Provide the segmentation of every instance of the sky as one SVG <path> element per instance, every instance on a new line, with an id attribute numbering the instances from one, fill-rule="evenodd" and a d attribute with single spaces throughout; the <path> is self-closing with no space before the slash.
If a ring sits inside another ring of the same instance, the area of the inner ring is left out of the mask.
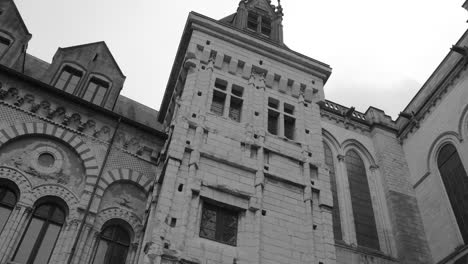
<path id="1" fill-rule="evenodd" d="M 395 119 L 440 63 L 467 28 L 468 12 L 460 6 L 465 0 L 355 0 L 282 0 L 284 14 L 283 22 L 284 42 L 289 48 L 330 65 L 334 71 L 324 88 L 325 98 L 348 107 L 354 106 L 358 111 L 365 112 L 370 105 L 383 110 Z M 78 1 L 64 0 L 14 0 L 29 30 L 33 35 L 28 48 L 29 53 L 50 63 L 58 47 L 65 47 L 105 40 L 121 69 L 127 77 L 121 94 L 155 109 L 159 109 L 184 26 L 189 12 L 193 11 L 215 19 L 220 19 L 236 11 L 239 0 L 131 0 L 82 0 Z"/>

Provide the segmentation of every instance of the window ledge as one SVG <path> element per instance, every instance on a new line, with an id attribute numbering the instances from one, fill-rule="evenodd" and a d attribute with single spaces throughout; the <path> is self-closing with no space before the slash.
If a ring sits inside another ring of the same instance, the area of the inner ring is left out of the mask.
<path id="1" fill-rule="evenodd" d="M 267 135 L 276 139 L 277 139 L 293 144 L 300 146 L 301 146 L 301 143 L 300 142 L 293 139 L 290 139 L 284 136 L 281 136 L 273 134 L 267 131 L 266 132 Z"/>
<path id="2" fill-rule="evenodd" d="M 219 118 L 232 123 L 235 124 L 243 124 L 245 123 L 241 121 L 239 122 L 236 121 L 226 117 L 218 115 L 210 111 L 209 111 L 205 113 L 207 113 L 207 115 L 208 115 Z"/>
<path id="3" fill-rule="evenodd" d="M 362 246 L 350 245 L 341 240 L 335 240 L 335 246 L 349 250 L 354 252 L 381 258 L 393 261 L 398 261 L 394 257 L 390 256 L 383 252 L 379 250 L 374 249 Z"/>

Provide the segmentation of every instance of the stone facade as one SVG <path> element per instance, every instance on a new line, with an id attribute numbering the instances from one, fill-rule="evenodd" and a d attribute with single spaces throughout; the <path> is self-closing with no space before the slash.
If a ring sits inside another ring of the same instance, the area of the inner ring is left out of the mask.
<path id="1" fill-rule="evenodd" d="M 0 221 L 0 263 L 32 263 L 34 256 L 23 262 L 17 255 L 42 205 L 62 206 L 65 216 L 49 253 L 48 263 L 178 263 L 229 264 L 376 263 L 465 263 L 467 249 L 437 166 L 438 151 L 449 142 L 456 147 L 463 163 L 468 164 L 467 132 L 466 75 L 468 37 L 464 35 L 396 121 L 382 111 L 371 106 L 364 114 L 325 99 L 324 87 L 331 73 L 328 65 L 290 50 L 283 42 L 283 9 L 266 0 L 248 0 L 240 2 L 236 13 L 218 21 L 195 13 L 190 13 L 159 112 L 119 95 L 126 79 L 104 42 L 94 43 L 59 49 L 50 64 L 26 53 L 25 47 L 31 37 L 14 3 L 0 0 L 0 61 L 0 208 L 9 208 L 8 216 Z M 108 229 L 121 227 L 129 238 L 120 252 L 101 251 Z M 16 197 L 14 206 L 8 205 L 3 195 L 5 189 Z M 124 259 L 110 259 L 123 253 Z M 330 148 L 328 159 L 323 146 Z"/>

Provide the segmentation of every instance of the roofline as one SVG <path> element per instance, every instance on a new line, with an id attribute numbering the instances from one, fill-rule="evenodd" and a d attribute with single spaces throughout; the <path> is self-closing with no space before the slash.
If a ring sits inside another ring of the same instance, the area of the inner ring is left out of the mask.
<path id="1" fill-rule="evenodd" d="M 6 66 L 0 64 L 0 71 L 5 72 L 25 81 L 38 86 L 48 92 L 53 93 L 58 95 L 66 100 L 70 100 L 77 104 L 93 110 L 108 117 L 116 119 L 120 118 L 122 122 L 131 125 L 140 129 L 144 131 L 155 135 L 164 139 L 167 139 L 167 134 L 162 131 L 156 129 L 135 121 L 124 116 L 114 112 L 91 103 L 79 97 L 77 97 L 36 79 L 22 73 Z"/>
<path id="2" fill-rule="evenodd" d="M 120 67 L 114 57 L 108 46 L 105 41 L 96 41 L 98 42 L 86 43 L 88 44 L 83 44 L 72 46 L 61 48 L 63 47 L 59 47 L 58 50 L 66 50 L 70 49 L 79 48 L 87 46 L 103 44 L 109 53 L 111 57 L 111 58 L 119 71 L 120 74 L 125 78 L 126 78 L 125 74 L 122 71 Z"/>
<path id="3" fill-rule="evenodd" d="M 21 23 L 29 37 L 30 39 L 32 36 L 32 35 L 29 31 L 20 13 L 19 12 L 19 11 L 14 1 L 12 0 L 11 1 L 11 2 L 13 5 L 15 11 L 17 15 L 18 16 Z"/>
<path id="4" fill-rule="evenodd" d="M 432 79 L 443 66 L 452 54 L 456 53 L 451 50 L 450 50 L 441 62 L 421 87 L 418 91 L 413 97 L 403 110 L 405 113 L 408 109 L 422 92 L 423 92 Z M 431 93 L 424 101 L 421 105 L 417 106 L 417 108 L 415 114 L 423 107 L 428 99 L 430 99 L 433 93 Z M 462 42 L 462 40 L 468 37 L 468 31 L 467 29 L 456 43 L 457 45 Z M 401 117 L 399 116 L 396 120 L 397 123 L 399 121 Z M 433 90 L 437 90 L 439 85 L 436 86 L 438 87 Z"/>
<path id="5" fill-rule="evenodd" d="M 305 68 L 314 71 L 319 74 L 323 75 L 324 85 L 331 74 L 331 68 L 329 65 L 294 51 L 286 47 L 251 34 L 219 21 L 205 16 L 192 11 L 189 14 L 182 35 L 166 88 L 161 106 L 159 112 L 158 119 L 161 123 L 165 117 L 171 94 L 172 94 L 173 82 L 176 80 L 178 71 L 184 59 L 183 55 L 184 55 L 188 46 L 193 29 L 194 29 L 193 24 L 194 22 L 209 29 L 212 29 L 218 32 L 223 29 L 227 29 L 241 33 L 241 36 L 230 34 L 226 32 L 228 36 L 237 39 L 241 38 L 244 44 L 244 48 L 260 44 L 266 51 L 265 53 L 272 54 L 281 58 L 284 58 L 288 56 L 296 56 L 300 58 L 288 58 L 283 63 L 287 64 L 292 61 L 294 63 Z M 252 43 L 252 38 L 262 41 L 259 43 Z M 206 20 L 211 23 L 215 23 L 216 27 L 212 26 L 202 20 Z M 282 50 L 283 53 L 279 53 L 270 46 L 274 46 L 274 48 Z M 298 68 L 298 67 L 289 63 L 290 67 Z M 301 59 L 306 60 L 308 61 L 301 61 Z"/>

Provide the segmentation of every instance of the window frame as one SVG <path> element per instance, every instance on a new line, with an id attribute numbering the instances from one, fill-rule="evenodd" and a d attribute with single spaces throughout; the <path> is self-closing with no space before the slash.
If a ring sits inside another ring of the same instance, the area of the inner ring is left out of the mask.
<path id="1" fill-rule="evenodd" d="M 239 210 L 234 209 L 231 207 L 225 205 L 221 205 L 215 202 L 203 201 L 200 216 L 199 233 L 199 237 L 201 238 L 236 247 L 238 242 L 239 222 L 240 215 L 239 214 Z M 214 237 L 205 236 L 202 232 L 204 223 L 203 222 L 203 217 L 205 210 L 210 210 L 216 212 L 215 232 Z M 224 219 L 228 216 L 235 217 L 236 221 L 235 220 L 234 240 L 232 244 L 222 238 L 225 233 L 227 228 L 224 224 Z M 218 217 L 219 214 L 222 217 Z"/>
<path id="2" fill-rule="evenodd" d="M 210 108 L 209 112 L 213 114 L 233 121 L 237 123 L 242 123 L 243 111 L 244 107 L 244 97 L 245 90 L 244 86 L 239 85 L 233 82 L 230 82 L 224 79 L 220 78 L 214 78 L 214 82 L 212 86 Z M 223 102 L 221 107 L 222 111 L 214 111 L 213 104 L 215 97 L 219 98 L 223 97 Z M 238 108 L 238 117 L 233 116 L 233 110 Z M 225 85 L 218 87 L 217 84 L 219 80 L 219 83 Z M 236 108 L 232 107 L 237 104 Z"/>
<path id="3" fill-rule="evenodd" d="M 110 91 L 112 87 L 112 82 L 107 78 L 103 76 L 95 74 L 90 74 L 86 83 L 83 87 L 81 92 L 80 93 L 79 97 L 83 98 L 82 99 L 99 106 L 104 106 L 107 101 L 108 96 Z M 95 103 L 94 101 L 98 92 L 101 87 L 105 88 L 106 89 L 102 98 L 102 101 L 99 103 Z M 88 101 L 85 97 L 88 91 L 89 87 L 91 83 L 97 84 L 96 85 L 96 87 L 90 99 Z M 103 84 L 107 84 L 107 87 L 104 87 Z"/>
<path id="4" fill-rule="evenodd" d="M 247 14 L 247 20 L 246 27 L 249 31 L 254 32 L 264 37 L 270 38 L 272 33 L 272 22 L 271 18 L 268 17 L 268 14 L 264 14 L 250 10 Z M 255 29 L 252 29 L 254 28 L 250 26 L 250 24 L 255 25 Z M 268 31 L 268 33 L 264 33 L 264 29 Z M 252 19 L 250 18 L 254 18 L 257 20 Z"/>
<path id="5" fill-rule="evenodd" d="M 456 199 L 458 197 L 453 197 L 454 193 L 454 189 L 448 189 L 453 186 L 449 186 L 449 182 L 447 177 L 453 176 L 453 172 L 454 168 L 451 169 L 449 175 L 445 175 L 446 171 L 441 169 L 441 168 L 449 162 L 453 162 L 452 158 L 453 158 L 455 154 L 458 159 L 458 163 L 456 168 L 462 169 L 464 173 L 460 178 L 464 180 L 467 175 L 467 171 L 465 167 L 461 156 L 456 145 L 452 143 L 446 143 L 441 146 L 437 152 L 435 159 L 436 168 L 439 174 L 442 185 L 446 194 L 447 200 L 453 215 L 454 219 L 454 223 L 457 227 L 461 237 L 461 242 L 467 245 L 468 243 L 468 225 L 464 226 L 461 226 L 461 223 L 468 220 L 463 218 L 463 205 L 455 204 L 458 206 L 454 207 L 453 199 Z M 441 163 L 441 155 L 443 150 L 448 147 L 452 147 L 454 151 L 450 155 L 450 156 Z M 457 173 L 456 176 L 461 175 Z M 456 186 L 460 187 L 458 184 Z"/>
<path id="6" fill-rule="evenodd" d="M 1 234 L 3 230 L 8 223 L 8 221 L 14 209 L 18 202 L 19 198 L 18 196 L 19 192 L 13 188 L 9 186 L 9 182 L 5 182 L 7 184 L 0 186 L 0 207 L 5 208 L 5 209 L 10 211 L 7 218 L 6 218 L 4 223 L 0 228 L 0 234 Z M 11 193 L 14 195 L 15 200 L 13 205 L 9 204 L 4 201 L 3 201 L 9 191 Z M 1 183 L 3 184 L 3 182 L 0 182 Z"/>
<path id="7" fill-rule="evenodd" d="M 78 66 L 79 65 L 68 63 L 64 63 L 66 64 L 63 64 L 59 71 L 57 73 L 53 86 L 58 89 L 68 93 L 71 94 L 76 95 L 78 92 L 84 76 L 85 76 L 86 72 L 83 68 Z M 70 75 L 67 79 L 62 88 L 57 87 L 57 83 L 58 83 L 62 75 L 66 70 L 66 69 L 70 69 L 76 73 L 81 73 L 81 76 L 80 76 L 76 74 L 72 74 L 72 72 L 68 71 Z M 69 84 L 73 76 L 78 76 L 79 78 L 78 82 L 77 83 L 71 92 L 66 91 Z"/>
<path id="8" fill-rule="evenodd" d="M 295 115 L 296 110 L 296 106 L 290 103 L 269 96 L 267 99 L 267 120 L 266 122 L 267 132 L 271 135 L 279 136 L 288 140 L 295 141 L 297 140 L 297 119 Z M 270 116 L 276 118 L 276 134 L 270 130 Z M 291 123 L 292 125 L 287 126 L 287 123 Z"/>
<path id="9" fill-rule="evenodd" d="M 24 239 L 30 229 L 32 221 L 35 219 L 42 220 L 41 226 L 34 243 L 28 256 L 25 264 L 33 264 L 37 257 L 48 231 L 51 224 L 58 226 L 60 226 L 60 229 L 55 240 L 47 262 L 49 262 L 59 238 L 66 221 L 67 216 L 67 212 L 66 208 L 54 199 L 48 200 L 47 198 L 44 202 L 37 204 L 32 212 L 31 216 L 18 244 L 12 259 L 14 263 L 18 254 L 23 244 Z M 44 206 L 52 206 L 53 209 L 49 209 L 47 217 L 42 216 L 37 213 L 39 209 Z M 62 221 L 55 221 L 53 218 L 56 210 L 60 210 L 63 215 Z"/>
<path id="10" fill-rule="evenodd" d="M 122 224 L 118 222 L 113 222 L 104 226 L 98 236 L 96 244 L 94 250 L 94 254 L 92 255 L 92 259 L 90 263 L 97 264 L 112 264 L 110 254 L 115 250 L 123 247 L 126 248 L 125 258 L 124 262 L 125 264 L 131 250 L 132 238 L 132 233 Z M 119 242 L 118 239 L 105 237 L 104 234 L 109 228 L 117 228 L 113 231 L 112 235 L 114 235 L 115 230 L 119 229 L 119 230 L 124 232 L 128 237 L 128 243 Z M 94 263 L 96 260 L 96 258 L 101 241 L 105 241 L 107 244 L 107 248 L 104 257 L 104 263 Z"/>

